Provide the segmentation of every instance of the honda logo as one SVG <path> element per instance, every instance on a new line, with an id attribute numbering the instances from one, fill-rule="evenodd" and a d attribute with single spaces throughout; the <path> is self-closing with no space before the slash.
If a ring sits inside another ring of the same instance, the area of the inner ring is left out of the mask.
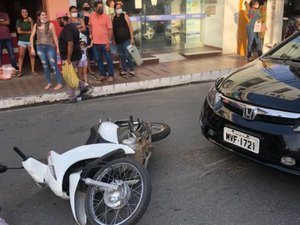
<path id="1" fill-rule="evenodd" d="M 243 110 L 243 118 L 247 119 L 248 120 L 254 120 L 257 114 L 257 109 L 256 107 L 246 106 L 245 107 Z"/>

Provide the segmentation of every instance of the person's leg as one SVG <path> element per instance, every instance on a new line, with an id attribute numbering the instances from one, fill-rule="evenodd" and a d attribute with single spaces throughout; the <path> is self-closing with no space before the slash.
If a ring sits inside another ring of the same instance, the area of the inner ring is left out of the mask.
<path id="1" fill-rule="evenodd" d="M 47 57 L 47 55 L 46 46 L 42 45 L 38 45 L 37 48 L 37 54 L 39 57 L 41 61 L 44 71 L 45 76 L 47 83 L 47 85 L 43 88 L 47 90 L 48 89 L 51 87 L 51 76 L 50 72 L 49 63 Z"/>
<path id="2" fill-rule="evenodd" d="M 94 53 L 94 57 L 96 61 L 98 70 L 100 74 L 100 76 L 99 80 L 103 80 L 103 77 L 105 77 L 105 71 L 103 63 L 103 57 L 101 49 L 101 45 L 96 44 L 96 45 L 93 46 Z"/>
<path id="3" fill-rule="evenodd" d="M 82 66 L 80 62 L 77 68 L 78 74 L 78 76 L 79 80 L 83 80 L 83 64 Z"/>
<path id="4" fill-rule="evenodd" d="M 8 53 L 10 60 L 12 66 L 17 70 L 19 69 L 16 63 L 16 60 L 14 54 L 12 43 L 11 39 L 5 39 L 5 43 Z"/>
<path id="5" fill-rule="evenodd" d="M 120 72 L 121 75 L 125 75 L 127 74 L 126 71 L 126 57 L 123 45 L 121 44 L 117 44 L 117 48 L 119 53 L 119 56 L 121 64 L 121 68 L 122 70 Z"/>
<path id="6" fill-rule="evenodd" d="M 259 38 L 259 33 L 255 33 L 255 38 L 256 48 L 259 56 L 263 55 L 262 54 L 262 42 L 260 36 Z"/>
<path id="7" fill-rule="evenodd" d="M 0 39 L 0 51 L 1 55 L 2 56 L 3 45 L 4 41 L 3 39 Z M 2 68 L 2 57 L 1 57 L 0 58 L 0 65 Z"/>
<path id="8" fill-rule="evenodd" d="M 17 76 L 19 77 L 23 75 L 22 72 L 24 59 L 25 53 L 27 47 L 25 46 L 24 45 L 22 42 L 18 42 L 19 48 L 19 57 L 18 61 L 19 65 L 19 72 Z"/>
<path id="9" fill-rule="evenodd" d="M 108 51 L 105 49 L 105 45 L 102 45 L 102 51 L 104 55 L 104 56 L 106 59 L 108 68 L 109 76 L 109 77 L 113 77 L 114 75 L 113 61 L 112 60 L 110 51 Z"/>
<path id="10" fill-rule="evenodd" d="M 130 44 L 130 40 L 127 40 L 127 41 L 123 43 L 123 46 L 126 58 L 125 60 L 125 62 L 127 58 L 128 65 L 130 70 L 130 74 L 133 75 L 134 75 L 134 66 L 132 58 L 128 50 L 127 49 L 127 48 Z"/>
<path id="11" fill-rule="evenodd" d="M 85 85 L 88 85 L 88 61 L 89 60 L 85 61 L 83 69 L 83 74 Z"/>
<path id="12" fill-rule="evenodd" d="M 31 68 L 31 72 L 33 75 L 37 74 L 35 70 L 35 56 L 31 54 L 31 47 L 29 46 L 26 48 L 28 49 L 28 53 L 30 58 Z"/>
<path id="13" fill-rule="evenodd" d="M 56 78 L 57 84 L 54 89 L 54 90 L 58 90 L 62 88 L 62 78 L 60 70 L 58 69 L 57 62 L 57 55 L 56 51 L 53 47 L 49 46 L 48 45 L 46 49 L 47 53 L 47 58 L 49 62 L 51 67 L 54 72 Z"/>
<path id="14" fill-rule="evenodd" d="M 254 39 L 254 34 L 255 34 L 251 28 L 247 28 L 248 39 L 247 54 L 248 60 L 252 55 L 252 47 Z"/>

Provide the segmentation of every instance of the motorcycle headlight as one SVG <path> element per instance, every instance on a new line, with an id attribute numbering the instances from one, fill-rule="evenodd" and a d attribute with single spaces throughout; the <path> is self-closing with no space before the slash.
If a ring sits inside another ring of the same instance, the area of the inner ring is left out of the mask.
<path id="1" fill-rule="evenodd" d="M 50 172 L 55 179 L 56 181 L 57 179 L 57 178 L 56 174 L 55 169 L 52 163 L 51 152 L 51 150 L 48 154 L 47 160 L 48 164 L 48 165 Z"/>
<path id="2" fill-rule="evenodd" d="M 220 101 L 221 103 L 221 95 L 217 90 L 215 86 L 215 82 L 211 87 L 208 93 L 207 98 L 208 104 L 212 107 L 210 108 L 216 109 L 221 106 Z"/>

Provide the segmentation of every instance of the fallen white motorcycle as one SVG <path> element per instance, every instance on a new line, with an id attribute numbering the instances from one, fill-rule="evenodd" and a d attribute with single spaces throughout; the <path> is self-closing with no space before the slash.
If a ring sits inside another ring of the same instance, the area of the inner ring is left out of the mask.
<path id="1" fill-rule="evenodd" d="M 85 225 L 88 221 L 94 225 L 122 225 L 135 224 L 143 215 L 147 208 L 150 201 L 151 193 L 151 183 L 149 175 L 146 169 L 151 154 L 152 146 L 152 142 L 160 140 L 168 136 L 170 132 L 170 128 L 167 124 L 161 123 L 151 123 L 138 120 L 133 122 L 132 115 L 129 120 L 113 121 L 101 121 L 96 125 L 91 128 L 91 132 L 86 144 L 70 150 L 62 154 L 52 151 L 48 152 L 47 165 L 33 158 L 27 156 L 16 147 L 13 148 L 23 159 L 22 163 L 23 167 L 30 175 L 39 186 L 48 186 L 58 196 L 64 199 L 69 199 L 73 215 L 78 225 Z M 5 171 L 10 168 L 0 164 L 0 173 Z"/>

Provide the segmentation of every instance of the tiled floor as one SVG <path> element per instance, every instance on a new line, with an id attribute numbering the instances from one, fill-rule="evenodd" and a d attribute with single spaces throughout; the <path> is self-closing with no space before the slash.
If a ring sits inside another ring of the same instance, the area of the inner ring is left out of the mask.
<path id="1" fill-rule="evenodd" d="M 137 81 L 155 79 L 161 77 L 184 75 L 193 73 L 217 70 L 228 68 L 235 68 L 245 64 L 246 58 L 234 55 L 221 55 L 219 56 L 210 56 L 208 57 L 204 56 L 197 58 L 166 62 L 155 64 L 146 64 L 136 68 L 134 77 L 127 76 L 123 77 L 119 76 L 117 68 L 115 71 L 115 80 L 112 84 L 117 83 L 135 82 Z M 43 71 L 40 70 L 38 75 L 25 74 L 19 78 L 15 77 L 9 80 L 0 80 L 0 98 L 18 97 L 36 94 L 54 93 L 53 88 L 46 91 L 42 88 L 45 84 L 45 79 L 43 75 Z M 88 78 L 91 85 L 95 86 L 112 85 L 109 83 L 96 81 L 95 76 L 89 76 Z M 53 75 L 53 87 L 55 84 L 55 79 Z M 65 88 L 58 91 L 64 92 Z M 93 71 L 97 71 L 95 67 Z"/>

